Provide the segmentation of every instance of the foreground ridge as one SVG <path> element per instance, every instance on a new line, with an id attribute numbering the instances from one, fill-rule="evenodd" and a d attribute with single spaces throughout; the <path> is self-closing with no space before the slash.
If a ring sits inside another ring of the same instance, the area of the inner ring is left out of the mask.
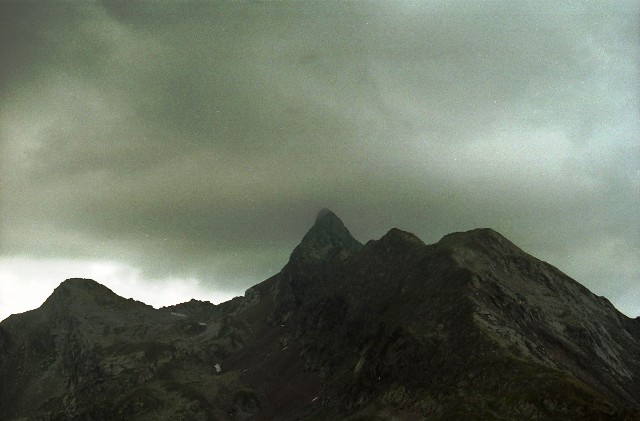
<path id="1" fill-rule="evenodd" d="M 322 209 L 280 273 L 248 289 L 244 296 L 218 305 L 195 300 L 159 309 L 119 296 L 93 280 L 75 278 L 64 281 L 39 309 L 12 316 L 0 323 L 0 420 L 34 419 L 218 419 L 222 420 L 367 419 L 640 419 L 640 320 L 623 316 L 607 299 L 596 295 L 554 267 L 527 254 L 497 232 L 487 228 L 446 235 L 438 242 L 427 246 L 413 234 L 393 228 L 380 239 L 360 244 L 332 211 Z"/>

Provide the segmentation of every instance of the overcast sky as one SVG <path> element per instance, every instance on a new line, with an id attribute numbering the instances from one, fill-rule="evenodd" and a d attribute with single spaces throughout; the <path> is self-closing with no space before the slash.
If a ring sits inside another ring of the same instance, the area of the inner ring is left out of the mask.
<path id="1" fill-rule="evenodd" d="M 548 261 L 633 317 L 640 315 L 640 8 L 635 1 L 353 1 L 204 1 L 0 2 L 0 318 L 36 307 L 67 277 L 92 277 L 122 295 L 160 306 L 195 298 L 220 302 L 279 271 L 322 207 L 333 209 L 360 242 L 379 238 L 392 227 L 408 230 L 430 244 L 449 232 L 491 226 L 531 254 Z"/>

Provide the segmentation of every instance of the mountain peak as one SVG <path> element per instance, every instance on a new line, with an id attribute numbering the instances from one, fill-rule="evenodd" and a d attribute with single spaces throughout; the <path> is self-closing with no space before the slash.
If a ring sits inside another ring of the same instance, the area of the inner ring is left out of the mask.
<path id="1" fill-rule="evenodd" d="M 69 278 L 64 281 L 55 289 L 53 294 L 64 295 L 69 295 L 88 294 L 92 295 L 101 294 L 112 294 L 112 291 L 94 280 L 86 278 Z"/>
<path id="2" fill-rule="evenodd" d="M 102 285 L 92 279 L 86 278 L 68 278 L 61 283 L 58 287 L 71 288 L 89 288 L 96 287 Z"/>
<path id="3" fill-rule="evenodd" d="M 113 302 L 123 299 L 117 295 L 107 287 L 91 279 L 81 278 L 69 278 L 62 282 L 47 299 L 43 305 L 47 307 L 51 306 L 63 308 L 67 308 L 71 305 L 87 305 L 97 300 L 102 303 Z"/>
<path id="4" fill-rule="evenodd" d="M 290 262 L 318 262 L 323 260 L 332 254 L 338 252 L 343 252 L 349 254 L 357 251 L 362 247 L 361 243 L 354 239 L 339 217 L 329 209 L 324 208 L 318 212 L 315 219 L 315 223 L 304 236 L 301 242 L 293 251 L 290 258 Z"/>
<path id="5" fill-rule="evenodd" d="M 494 230 L 480 229 L 450 234 L 435 244 L 425 246 L 415 235 L 395 228 L 361 248 L 334 212 L 322 210 L 283 270 L 234 299 L 217 305 L 196 300 L 159 309 L 120 297 L 95 281 L 77 278 L 64 281 L 39 309 L 0 321 L 0 419 L 160 419 L 179 414 L 186 419 L 314 419 L 390 419 L 414 419 L 418 415 L 447 419 L 553 419 L 640 420 L 640 319 L 626 319 L 606 299 L 596 296 L 554 267 L 526 254 Z"/>
<path id="6" fill-rule="evenodd" d="M 415 234 L 395 228 L 390 229 L 379 241 L 387 243 L 394 244 L 408 243 L 423 246 L 425 245 Z"/>
<path id="7" fill-rule="evenodd" d="M 495 252 L 507 254 L 523 253 L 518 247 L 500 233 L 490 228 L 479 228 L 464 232 L 455 232 L 442 237 L 438 244 L 456 248 L 468 248 L 481 249 L 487 252 Z"/>
<path id="8" fill-rule="evenodd" d="M 327 208 L 322 208 L 318 213 L 315 220 L 316 223 L 326 218 L 339 219 L 336 214 L 329 209 Z"/>
<path id="9" fill-rule="evenodd" d="M 347 230 L 342 221 L 336 214 L 327 208 L 322 208 L 318 213 L 315 219 L 314 224 L 312 228 L 317 227 L 320 229 L 327 231 L 335 231 L 336 233 L 341 232 Z"/>

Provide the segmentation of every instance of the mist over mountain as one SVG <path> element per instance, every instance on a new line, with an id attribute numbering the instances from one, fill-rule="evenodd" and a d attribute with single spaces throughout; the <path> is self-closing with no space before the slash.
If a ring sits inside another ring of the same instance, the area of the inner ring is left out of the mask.
<path id="1" fill-rule="evenodd" d="M 431 244 L 450 232 L 490 226 L 532 254 L 556 266 L 631 317 L 640 316 L 640 141 L 640 2 L 633 0 L 418 1 L 414 0 L 327 1 L 301 0 L 255 1 L 44 1 L 2 0 L 0 12 L 0 319 L 37 307 L 64 278 L 94 278 L 122 296 L 136 298 L 156 307 L 196 298 L 222 303 L 280 270 L 322 206 L 338 212 L 358 240 L 382 237 L 392 226 L 402 227 Z M 165 298 L 159 286 L 174 293 Z"/>
<path id="2" fill-rule="evenodd" d="M 158 309 L 131 299 L 124 299 L 94 280 L 73 278 L 63 282 L 39 309 L 11 316 L 0 323 L 0 419 L 93 420 L 120 419 L 151 420 L 244 420 L 349 419 L 353 420 L 480 419 L 551 419 L 640 420 L 640 318 L 632 319 L 619 312 L 606 298 L 597 296 L 558 269 L 526 253 L 496 231 L 486 228 L 449 234 L 429 246 L 413 234 L 394 228 L 379 239 L 360 244 L 333 212 L 324 208 L 280 272 L 247 290 L 244 295 L 218 305 L 196 300 Z"/>

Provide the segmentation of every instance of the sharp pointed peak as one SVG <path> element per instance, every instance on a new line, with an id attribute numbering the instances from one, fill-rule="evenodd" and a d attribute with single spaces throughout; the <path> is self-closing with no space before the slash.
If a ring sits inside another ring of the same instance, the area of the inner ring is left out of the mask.
<path id="1" fill-rule="evenodd" d="M 333 231 L 337 233 L 341 232 L 343 233 L 346 231 L 348 234 L 348 230 L 341 219 L 337 216 L 334 212 L 327 208 L 322 208 L 317 214 L 313 225 L 308 232 L 310 232 L 319 228 L 326 231 Z"/>
<path id="2" fill-rule="evenodd" d="M 333 212 L 326 208 L 322 208 L 318 213 L 315 219 L 314 225 L 310 228 L 303 238 L 301 242 L 293 251 L 289 261 L 319 261 L 323 260 L 335 250 L 340 249 L 349 254 L 359 250 L 363 245 L 354 239 L 340 218 Z"/>
<path id="3" fill-rule="evenodd" d="M 335 218 L 339 219 L 335 213 L 329 209 L 327 208 L 322 208 L 317 214 L 315 220 L 316 223 L 327 218 Z"/>
<path id="4" fill-rule="evenodd" d="M 341 229 L 345 227 L 343 222 L 334 212 L 327 208 L 322 208 L 317 214 L 312 228 L 318 226 L 327 228 L 332 229 Z"/>

